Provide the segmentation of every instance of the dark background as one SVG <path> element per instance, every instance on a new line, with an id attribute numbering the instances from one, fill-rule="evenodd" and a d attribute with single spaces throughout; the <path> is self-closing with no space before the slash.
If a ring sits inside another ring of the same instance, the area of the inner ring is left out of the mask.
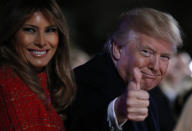
<path id="1" fill-rule="evenodd" d="M 70 30 L 71 37 L 72 43 L 83 50 L 90 55 L 94 55 L 97 52 L 101 50 L 108 36 L 113 29 L 120 14 L 121 13 L 135 7 L 151 7 L 169 13 L 175 17 L 178 21 L 184 33 L 183 40 L 184 38 L 184 47 L 180 50 L 186 50 L 192 57 L 192 48 L 191 44 L 192 38 L 192 7 L 190 7 L 190 0 L 72 0 L 68 1 L 64 0 L 57 0 L 61 6 L 67 19 Z"/>

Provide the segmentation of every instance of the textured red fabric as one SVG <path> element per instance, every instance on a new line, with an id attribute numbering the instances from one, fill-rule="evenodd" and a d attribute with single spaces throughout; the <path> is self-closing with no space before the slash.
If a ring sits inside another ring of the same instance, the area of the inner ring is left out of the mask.
<path id="1" fill-rule="evenodd" d="M 1 67 L 0 70 L 0 124 L 0 131 L 13 131 L 11 130 L 22 131 L 24 130 L 29 131 L 64 131 L 64 127 L 62 121 L 59 116 L 56 112 L 51 104 L 49 91 L 46 87 L 47 78 L 46 73 L 42 73 L 38 75 L 41 81 L 42 88 L 43 88 L 48 99 L 47 100 L 47 107 L 46 107 L 36 94 L 28 88 L 20 78 L 14 73 L 12 69 L 5 67 Z"/>

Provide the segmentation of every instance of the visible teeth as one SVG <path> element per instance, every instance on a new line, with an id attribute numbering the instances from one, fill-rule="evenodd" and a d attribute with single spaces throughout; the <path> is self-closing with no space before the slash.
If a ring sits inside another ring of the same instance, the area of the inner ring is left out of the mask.
<path id="1" fill-rule="evenodd" d="M 32 50 L 34 51 L 30 51 L 35 55 L 40 56 L 46 54 L 46 51 L 40 51 Z"/>

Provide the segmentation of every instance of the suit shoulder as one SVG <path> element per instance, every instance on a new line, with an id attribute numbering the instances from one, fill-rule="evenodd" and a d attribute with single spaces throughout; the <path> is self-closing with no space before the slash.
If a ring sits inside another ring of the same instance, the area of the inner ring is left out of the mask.
<path id="1" fill-rule="evenodd" d="M 103 54 L 98 54 L 95 56 L 90 60 L 86 63 L 74 69 L 75 75 L 78 76 L 78 75 L 85 76 L 91 76 L 95 75 L 96 76 L 100 76 L 101 74 L 103 75 L 107 75 L 107 70 L 108 72 L 109 68 L 113 63 L 108 62 L 110 61 L 109 58 L 108 58 Z"/>

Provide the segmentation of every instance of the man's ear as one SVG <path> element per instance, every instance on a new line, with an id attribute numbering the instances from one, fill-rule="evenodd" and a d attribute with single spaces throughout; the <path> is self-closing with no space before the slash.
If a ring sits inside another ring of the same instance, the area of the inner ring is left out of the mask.
<path id="1" fill-rule="evenodd" d="M 112 45 L 112 55 L 115 60 L 116 60 L 120 59 L 121 53 L 121 46 L 120 46 L 113 42 Z"/>

